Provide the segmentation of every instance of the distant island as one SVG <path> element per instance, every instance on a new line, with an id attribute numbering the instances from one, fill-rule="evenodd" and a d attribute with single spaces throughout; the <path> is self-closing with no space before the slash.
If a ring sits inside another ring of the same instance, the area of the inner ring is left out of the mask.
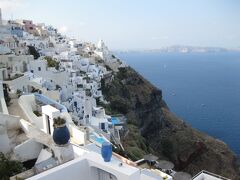
<path id="1" fill-rule="evenodd" d="M 155 49 L 135 50 L 122 50 L 116 51 L 120 53 L 129 52 L 139 52 L 150 53 L 154 52 L 165 53 L 201 53 L 218 52 L 240 52 L 240 48 L 231 48 L 213 47 L 207 47 L 195 46 L 179 45 L 176 45 L 172 46 L 163 47 Z"/>

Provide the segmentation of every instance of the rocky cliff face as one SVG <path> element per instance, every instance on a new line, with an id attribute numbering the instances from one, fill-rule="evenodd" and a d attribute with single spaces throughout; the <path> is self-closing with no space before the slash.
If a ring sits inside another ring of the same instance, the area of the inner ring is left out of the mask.
<path id="1" fill-rule="evenodd" d="M 151 84 L 135 71 L 131 67 L 122 68 L 114 75 L 114 79 L 110 84 L 103 80 L 102 85 L 103 93 L 106 99 L 110 104 L 105 107 L 109 113 L 121 113 L 126 115 L 128 119 L 127 124 L 129 131 L 122 139 L 123 140 L 123 144 L 127 152 L 127 156 L 135 160 L 142 157 L 145 153 L 153 153 L 159 156 L 160 159 L 166 159 L 172 161 L 175 165 L 175 169 L 179 171 L 186 171 L 193 175 L 202 170 L 206 170 L 234 179 L 239 179 L 239 170 L 236 164 L 236 155 L 230 150 L 226 144 L 192 128 L 183 121 L 171 113 L 162 98 L 162 92 Z"/>

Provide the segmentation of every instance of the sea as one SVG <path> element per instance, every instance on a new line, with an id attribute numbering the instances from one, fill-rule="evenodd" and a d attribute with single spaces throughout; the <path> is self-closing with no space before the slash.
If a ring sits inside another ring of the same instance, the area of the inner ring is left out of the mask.
<path id="1" fill-rule="evenodd" d="M 171 111 L 195 128 L 227 143 L 232 150 L 240 157 L 240 52 L 219 52 L 197 53 L 172 53 L 150 52 L 118 52 L 116 55 L 136 70 L 148 80 L 157 87 L 162 90 L 164 99 L 168 105 Z"/>

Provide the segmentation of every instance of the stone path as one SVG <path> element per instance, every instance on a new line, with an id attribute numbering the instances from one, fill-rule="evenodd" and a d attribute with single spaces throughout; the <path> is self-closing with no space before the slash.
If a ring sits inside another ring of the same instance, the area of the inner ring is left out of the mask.
<path id="1" fill-rule="evenodd" d="M 26 120 L 29 121 L 29 120 L 25 115 L 18 103 L 18 99 L 11 99 L 11 103 L 9 107 L 8 108 L 9 114 L 12 115 L 21 117 L 21 118 Z"/>

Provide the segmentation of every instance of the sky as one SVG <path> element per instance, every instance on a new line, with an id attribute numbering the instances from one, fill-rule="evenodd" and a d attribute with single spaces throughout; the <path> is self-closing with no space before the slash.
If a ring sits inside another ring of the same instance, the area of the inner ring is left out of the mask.
<path id="1" fill-rule="evenodd" d="M 240 48 L 240 0 L 0 0 L 0 6 L 2 10 L 3 19 L 31 19 L 36 23 L 41 23 L 50 24 L 58 28 L 62 33 L 84 41 L 96 42 L 100 39 L 104 40 L 111 50 L 116 50 L 157 49 L 163 47 L 175 45 L 208 46 L 215 47 L 236 48 Z"/>

